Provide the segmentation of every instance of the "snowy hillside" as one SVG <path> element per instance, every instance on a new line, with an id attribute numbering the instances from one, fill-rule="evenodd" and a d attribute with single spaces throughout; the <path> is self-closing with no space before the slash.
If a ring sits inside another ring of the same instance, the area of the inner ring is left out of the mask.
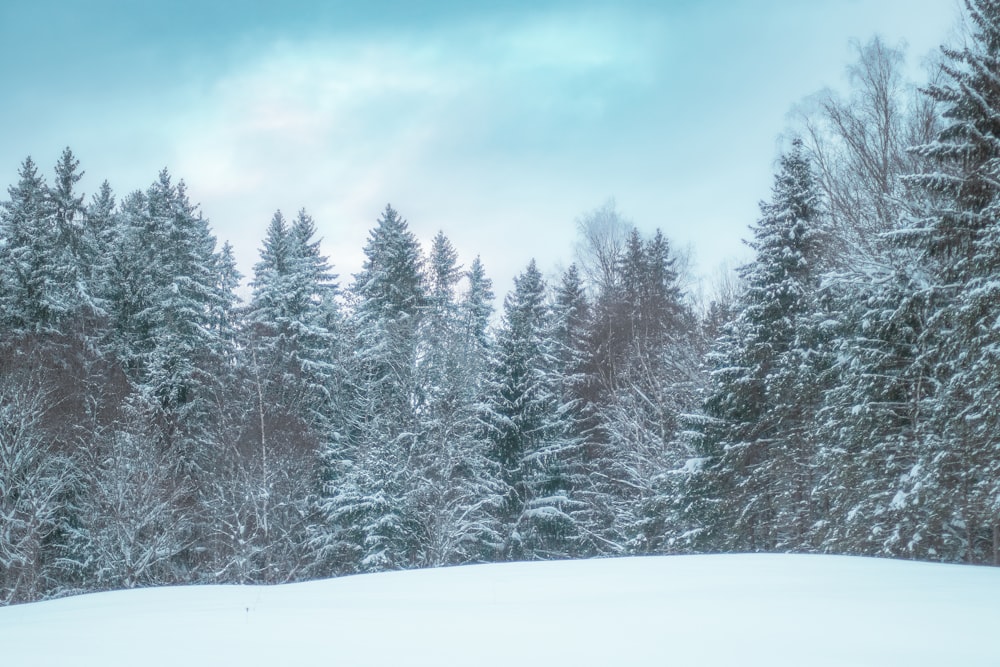
<path id="1" fill-rule="evenodd" d="M 1000 664 L 996 634 L 1000 624 L 1000 569 L 838 557 L 753 555 L 738 556 L 669 557 L 475 566 L 371 575 L 276 587 L 184 587 L 112 592 L 0 609 L 0 663 L 7 665 L 144 665 L 438 665 L 511 666 L 610 665 L 949 665 L 965 667 Z"/>

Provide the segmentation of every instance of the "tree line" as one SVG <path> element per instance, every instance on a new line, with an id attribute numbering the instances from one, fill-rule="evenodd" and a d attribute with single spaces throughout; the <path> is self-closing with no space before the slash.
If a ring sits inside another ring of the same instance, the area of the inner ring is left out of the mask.
<path id="1" fill-rule="evenodd" d="M 1000 2 L 969 0 L 966 46 L 944 51 L 928 82 L 916 95 L 903 76 L 903 55 L 876 39 L 858 47 L 848 95 L 821 93 L 803 110 L 748 242 L 754 256 L 704 308 L 685 287 L 683 259 L 660 231 L 644 236 L 609 204 L 581 217 L 578 262 L 551 280 L 532 261 L 517 278 L 495 318 L 493 286 L 479 257 L 464 265 L 443 232 L 433 238 L 426 253 L 400 213 L 387 205 L 368 236 L 362 270 L 342 285 L 317 240 L 315 222 L 306 211 L 270 219 L 245 304 L 236 295 L 241 279 L 229 244 L 220 246 L 181 183 L 164 170 L 148 188 L 118 199 L 107 182 L 88 200 L 76 190 L 82 171 L 68 148 L 49 182 L 28 157 L 0 210 L 0 600 L 7 603 L 93 590 L 172 583 L 272 583 L 352 573 L 486 561 L 740 550 L 845 553 L 984 563 L 1000 562 L 1000 483 L 996 397 L 1000 393 L 999 282 Z"/>
<path id="2" fill-rule="evenodd" d="M 660 233 L 646 240 L 606 206 L 615 245 L 596 301 L 575 265 L 550 287 L 533 261 L 517 279 L 495 326 L 492 283 L 478 257 L 465 269 L 444 233 L 435 236 L 426 254 L 400 214 L 388 205 L 369 234 L 363 268 L 344 289 L 321 251 L 314 221 L 304 209 L 288 220 L 279 210 L 271 220 L 249 283 L 253 293 L 245 304 L 235 296 L 241 280 L 229 245 L 219 245 L 181 183 L 163 171 L 149 187 L 118 200 L 106 182 L 88 203 L 75 189 L 83 173 L 71 150 L 64 150 L 50 184 L 28 157 L 1 210 L 0 379 L 1 587 L 6 603 L 79 591 L 179 582 L 274 582 L 363 571 L 496 560 L 627 553 L 648 539 L 635 506 L 661 453 L 650 439 L 633 443 L 624 430 L 672 418 L 679 407 L 666 350 L 697 344 L 698 319 L 682 298 L 670 245 Z M 643 391 L 648 404 L 635 414 L 631 402 Z M 695 366 L 677 382 L 693 382 Z M 685 357 L 697 365 L 694 348 Z"/>

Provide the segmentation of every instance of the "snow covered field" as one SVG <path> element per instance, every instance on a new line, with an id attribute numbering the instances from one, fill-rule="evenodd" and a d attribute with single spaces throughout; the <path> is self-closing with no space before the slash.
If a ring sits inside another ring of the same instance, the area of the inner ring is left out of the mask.
<path id="1" fill-rule="evenodd" d="M 0 664 L 13 666 L 226 665 L 249 667 L 260 665 L 453 665 L 522 667 L 572 665 L 811 665 L 1000 666 L 1000 569 L 824 556 L 735 555 L 640 558 L 473 566 L 361 576 L 275 587 L 212 586 L 118 591 L 0 609 Z"/>

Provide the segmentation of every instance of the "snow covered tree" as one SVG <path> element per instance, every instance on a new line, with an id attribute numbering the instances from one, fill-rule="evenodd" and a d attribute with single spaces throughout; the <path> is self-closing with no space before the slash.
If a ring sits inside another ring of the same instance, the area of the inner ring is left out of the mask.
<path id="1" fill-rule="evenodd" d="M 929 426 L 934 391 L 933 362 L 925 335 L 930 312 L 923 273 L 912 269 L 878 270 L 866 275 L 838 273 L 828 277 L 820 296 L 830 302 L 824 326 L 829 330 L 830 378 L 812 427 L 824 448 L 817 453 L 814 498 L 824 510 L 813 527 L 815 545 L 827 552 L 893 556 L 912 555 L 913 538 L 927 522 L 922 509 L 905 495 L 924 445 L 937 440 Z"/>
<path id="2" fill-rule="evenodd" d="M 326 495 L 320 507 L 328 519 L 328 535 L 320 551 L 334 553 L 341 569 L 373 570 L 402 567 L 412 562 L 418 550 L 418 530 L 406 505 L 407 492 L 412 488 L 410 457 L 418 441 L 419 429 L 416 408 L 419 401 L 417 365 L 419 333 L 427 300 L 422 252 L 417 241 L 403 218 L 388 205 L 370 234 L 364 250 L 366 258 L 361 272 L 356 275 L 351 292 L 355 307 L 350 327 L 355 348 L 350 375 L 350 405 L 345 430 L 326 446 Z"/>
<path id="3" fill-rule="evenodd" d="M 586 374 L 588 354 L 591 309 L 582 278 L 576 265 L 572 264 L 563 274 L 560 282 L 555 291 L 552 307 L 552 339 L 554 362 L 560 373 L 560 390 L 563 403 L 569 406 L 580 423 L 580 435 L 586 428 L 583 423 L 587 406 L 587 386 L 589 379 Z"/>
<path id="4" fill-rule="evenodd" d="M 827 206 L 822 262 L 824 269 L 816 323 L 822 324 L 827 370 L 824 393 L 809 436 L 822 443 L 815 466 L 814 504 L 823 509 L 812 529 L 811 545 L 827 551 L 912 556 L 912 538 L 927 522 L 918 503 L 905 493 L 922 445 L 936 439 L 928 422 L 935 389 L 933 350 L 939 347 L 927 334 L 933 291 L 927 289 L 930 266 L 912 244 L 900 244 L 902 224 L 927 197 L 907 175 L 926 170 L 927 159 L 907 147 L 931 141 L 940 127 L 936 102 L 925 96 L 915 97 L 903 76 L 904 54 L 877 38 L 857 47 L 857 60 L 848 68 L 850 91 L 846 98 L 827 91 L 818 96 L 816 110 L 803 116 L 808 147 Z"/>
<path id="5" fill-rule="evenodd" d="M 213 541 L 217 546 L 217 568 L 233 580 L 276 582 L 303 576 L 308 558 L 309 524 L 318 489 L 319 447 L 331 435 L 341 373 L 334 361 L 334 332 L 331 321 L 336 285 L 327 258 L 321 254 L 314 221 L 303 209 L 289 226 L 280 211 L 273 215 L 254 273 L 252 298 L 246 309 L 239 373 L 241 390 L 236 393 L 239 404 L 244 406 L 234 436 L 216 460 L 209 503 L 215 519 L 211 527 Z"/>
<path id="6" fill-rule="evenodd" d="M 118 420 L 128 424 L 127 430 L 111 424 L 100 430 L 100 440 L 125 447 L 129 442 L 172 466 L 167 473 L 170 482 L 158 487 L 167 516 L 184 508 L 183 550 L 174 554 L 156 576 L 190 580 L 204 564 L 206 553 L 192 546 L 208 534 L 201 510 L 220 432 L 218 414 L 232 379 L 236 352 L 235 339 L 222 320 L 229 317 L 235 300 L 232 268 L 218 252 L 207 222 L 190 202 L 183 182 L 174 185 L 165 169 L 147 190 L 127 196 L 104 230 L 110 243 L 106 251 L 106 278 L 102 296 L 108 331 L 103 349 L 118 362 L 131 390 L 125 395 Z M 89 476 L 95 480 L 103 474 L 97 460 Z"/>
<path id="7" fill-rule="evenodd" d="M 82 195 L 76 193 L 75 186 L 82 176 L 78 171 L 79 163 L 67 147 L 56 166 L 56 183 L 50 188 L 41 177 L 30 157 L 21 164 L 18 185 L 9 188 L 10 201 L 4 202 L 0 216 L 0 249 L 5 287 L 0 293 L 0 315 L 5 317 L 9 327 L 18 332 L 65 333 L 67 327 L 76 326 L 85 309 L 91 305 L 84 273 L 88 256 L 83 247 L 82 221 L 83 217 Z"/>
<path id="8" fill-rule="evenodd" d="M 77 193 L 75 187 L 84 174 L 78 170 L 79 162 L 68 147 L 61 155 L 55 169 L 56 177 L 53 186 L 49 189 L 48 198 L 53 220 L 55 246 L 53 259 L 58 263 L 55 278 L 66 292 L 73 316 L 80 317 L 82 308 L 91 305 L 90 287 L 87 280 L 86 269 L 93 260 L 93 251 L 86 246 L 86 238 L 84 233 L 85 209 L 83 205 L 84 195 Z"/>
<path id="9" fill-rule="evenodd" d="M 329 387 L 336 372 L 329 360 L 332 333 L 326 326 L 327 309 L 336 293 L 335 277 L 315 238 L 315 223 L 303 209 L 289 228 L 280 212 L 275 213 L 269 226 L 252 284 L 254 291 L 247 312 L 250 357 L 247 364 L 265 385 L 264 393 L 267 404 L 277 409 L 291 410 L 308 423 L 323 419 L 329 408 Z"/>
<path id="10" fill-rule="evenodd" d="M 487 277 L 481 259 L 477 255 L 466 274 L 467 288 L 461 299 L 459 309 L 465 332 L 466 348 L 473 355 L 484 358 L 490 345 L 489 334 L 490 320 L 494 311 L 493 304 L 494 296 L 492 280 Z"/>
<path id="11" fill-rule="evenodd" d="M 417 364 L 417 436 L 407 462 L 409 469 L 404 501 L 416 534 L 416 564 L 426 566 L 480 560 L 500 538 L 494 511 L 502 496 L 495 466 L 488 461 L 483 441 L 477 438 L 476 412 L 481 391 L 481 373 L 484 363 L 482 345 L 485 332 L 468 331 L 466 315 L 481 317 L 490 304 L 480 304 L 464 314 L 457 295 L 459 282 L 463 275 L 456 252 L 448 239 L 440 231 L 432 241 L 427 263 L 427 300 L 420 331 Z M 481 298 L 489 287 L 480 262 L 477 269 L 476 298 Z"/>
<path id="12" fill-rule="evenodd" d="M 485 402 L 480 416 L 489 446 L 489 456 L 500 467 L 500 476 L 507 489 L 500 517 L 506 531 L 498 556 L 505 559 L 567 557 L 579 549 L 581 528 L 575 515 L 587 507 L 573 496 L 572 464 L 578 452 L 579 442 L 572 430 L 571 420 L 565 417 L 551 347 L 551 315 L 547 300 L 547 289 L 534 260 L 516 280 L 514 290 L 505 300 L 503 323 L 498 333 L 487 377 Z"/>
<path id="13" fill-rule="evenodd" d="M 905 54 L 901 48 L 892 48 L 877 36 L 865 44 L 854 44 L 858 59 L 847 68 L 849 94 L 845 98 L 828 90 L 814 96 L 800 116 L 807 148 L 814 166 L 817 182 L 827 204 L 827 226 L 830 230 L 825 243 L 824 262 L 838 271 L 849 273 L 886 265 L 898 250 L 889 233 L 897 229 L 908 203 L 918 196 L 905 176 L 921 169 L 923 159 L 907 149 L 914 144 L 930 142 L 938 128 L 936 106 L 904 79 Z"/>
<path id="14" fill-rule="evenodd" d="M 215 372 L 227 344 L 214 327 L 213 314 L 232 303 L 231 281 L 224 285 L 218 276 L 219 261 L 207 222 L 189 201 L 183 182 L 175 186 L 165 169 L 145 193 L 134 193 L 124 201 L 109 269 L 108 309 L 112 331 L 112 349 L 150 405 L 159 405 L 162 412 L 162 444 L 177 448 L 178 464 L 192 466 L 197 442 L 205 437 L 204 429 L 217 376 Z"/>
<path id="15" fill-rule="evenodd" d="M 433 240 L 427 266 L 427 301 L 422 320 L 418 366 L 419 401 L 422 412 L 438 413 L 432 420 L 443 418 L 450 421 L 450 414 L 468 395 L 467 387 L 460 386 L 459 381 L 464 372 L 460 365 L 461 361 L 459 345 L 460 325 L 456 291 L 462 273 L 457 254 L 449 240 L 440 231 Z"/>
<path id="16" fill-rule="evenodd" d="M 116 199 L 109 183 L 104 181 L 97 193 L 93 195 L 84 212 L 81 245 L 85 254 L 81 267 L 85 274 L 85 279 L 88 286 L 88 295 L 95 310 L 99 312 L 102 320 L 102 328 L 108 324 L 107 311 L 107 300 L 112 290 L 109 280 L 113 250 L 119 230 L 120 222 Z M 101 336 L 108 334 L 102 330 Z"/>
<path id="17" fill-rule="evenodd" d="M 210 321 L 210 326 L 223 342 L 225 351 L 233 351 L 232 344 L 235 340 L 238 321 L 237 307 L 240 300 L 237 294 L 243 276 L 237 268 L 237 262 L 232 245 L 227 241 L 223 245 L 216 258 L 217 291 L 220 297 L 212 306 Z"/>
<path id="18" fill-rule="evenodd" d="M 943 80 L 926 88 L 927 95 L 941 106 L 944 126 L 936 139 L 913 149 L 934 167 L 910 178 L 910 182 L 922 189 L 924 207 L 901 236 L 920 250 L 929 272 L 930 317 L 924 332 L 925 349 L 933 351 L 935 393 L 932 403 L 933 436 L 922 439 L 920 456 L 907 476 L 907 488 L 901 488 L 897 506 L 919 509 L 923 524 L 908 536 L 908 550 L 910 554 L 954 560 L 1000 563 L 1000 490 L 996 435 L 1000 422 L 996 404 L 1000 373 L 995 323 L 1000 315 L 1000 250 L 1000 184 L 996 177 L 1000 160 L 1000 6 L 995 0 L 966 0 L 971 32 L 962 49 L 944 49 Z"/>
<path id="19" fill-rule="evenodd" d="M 0 604 L 34 601 L 50 593 L 60 584 L 60 552 L 54 542 L 61 531 L 66 517 L 65 501 L 75 477 L 75 464 L 67 453 L 56 448 L 45 422 L 52 405 L 44 383 L 34 374 L 26 376 L 5 372 L 0 378 L 0 527 Z"/>
<path id="20" fill-rule="evenodd" d="M 598 397 L 596 440 L 600 461 L 596 467 L 601 478 L 600 488 L 615 510 L 606 536 L 615 549 L 641 553 L 661 549 L 671 521 L 664 496 L 675 492 L 662 484 L 663 476 L 689 457 L 677 439 L 678 416 L 693 409 L 700 384 L 701 342 L 696 319 L 684 300 L 675 266 L 677 260 L 659 229 L 648 241 L 634 229 L 629 235 L 619 265 L 616 289 L 601 300 L 617 317 L 615 338 L 597 338 L 606 342 L 614 360 L 610 372 L 601 373 L 605 389 Z"/>
<path id="21" fill-rule="evenodd" d="M 818 281 L 813 269 L 818 248 L 819 197 L 809 164 L 799 141 L 782 158 L 770 201 L 761 205 L 761 216 L 750 245 L 756 252 L 755 260 L 741 269 L 746 286 L 737 317 L 727 326 L 710 359 L 713 369 L 696 448 L 702 463 L 690 491 L 696 518 L 692 526 L 713 548 L 763 550 L 777 548 L 790 526 L 778 524 L 779 514 L 794 507 L 795 522 L 808 520 L 799 515 L 802 494 L 807 493 L 813 442 L 798 438 L 805 415 L 799 414 L 805 398 L 794 393 L 802 387 L 797 374 L 810 372 L 811 341 L 799 339 L 814 308 L 810 301 Z"/>
<path id="22" fill-rule="evenodd" d="M 129 419 L 95 433 L 88 447 L 81 453 L 83 473 L 80 482 L 82 487 L 78 503 L 78 521 L 69 544 L 84 575 L 86 588 L 90 590 L 105 590 L 169 584 L 193 580 L 192 573 L 183 565 L 184 555 L 202 538 L 196 531 L 197 515 L 190 502 L 194 492 L 187 481 L 178 479 L 170 453 L 158 445 L 151 415 L 142 415 L 134 408 Z"/>
<path id="23" fill-rule="evenodd" d="M 20 166 L 18 184 L 8 189 L 9 201 L 3 202 L 0 212 L 0 269 L 3 273 L 0 312 L 7 328 L 14 331 L 51 330 L 71 307 L 57 290 L 50 273 L 58 267 L 54 264 L 55 238 L 47 195 L 48 188 L 32 160 L 29 156 Z"/>
<path id="24" fill-rule="evenodd" d="M 570 444 L 562 458 L 563 473 L 577 501 L 573 514 L 579 538 L 573 554 L 577 556 L 623 552 L 622 542 L 615 530 L 618 508 L 610 492 L 608 464 L 612 453 L 603 437 L 602 425 L 607 417 L 604 404 L 593 404 L 597 381 L 591 373 L 591 338 L 593 330 L 592 310 L 583 279 L 576 265 L 572 264 L 563 274 L 554 291 L 551 307 L 549 341 L 553 387 L 557 397 L 558 411 Z"/>
<path id="25" fill-rule="evenodd" d="M 213 582 L 252 583 L 281 583 L 303 579 L 312 573 L 315 559 L 311 545 L 315 525 L 320 519 L 314 511 L 318 486 L 317 435 L 300 431 L 299 424 L 278 420 L 274 414 L 264 412 L 263 439 L 255 438 L 258 432 L 245 433 L 256 424 L 234 423 L 227 432 L 235 437 L 221 440 L 211 461 L 211 475 L 203 482 L 200 497 L 205 518 L 199 545 L 208 551 L 203 580 Z M 240 410 L 241 416 L 259 417 L 260 406 L 254 402 L 252 411 Z M 256 390 L 255 380 L 249 379 L 251 390 Z"/>

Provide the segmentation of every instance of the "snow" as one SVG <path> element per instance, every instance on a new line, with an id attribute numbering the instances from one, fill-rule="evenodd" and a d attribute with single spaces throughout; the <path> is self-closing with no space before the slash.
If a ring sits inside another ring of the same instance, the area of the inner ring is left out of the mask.
<path id="1" fill-rule="evenodd" d="M 199 586 L 107 592 L 0 609 L 0 662 L 6 665 L 62 665 L 111 667 L 117 665 L 287 665 L 326 664 L 359 667 L 371 665 L 581 666 L 586 665 L 849 665 L 854 666 L 999 665 L 1000 645 L 995 640 L 1000 621 L 1000 569 L 845 557 L 769 555 L 657 557 L 470 566 L 369 575 L 272 587 Z"/>

